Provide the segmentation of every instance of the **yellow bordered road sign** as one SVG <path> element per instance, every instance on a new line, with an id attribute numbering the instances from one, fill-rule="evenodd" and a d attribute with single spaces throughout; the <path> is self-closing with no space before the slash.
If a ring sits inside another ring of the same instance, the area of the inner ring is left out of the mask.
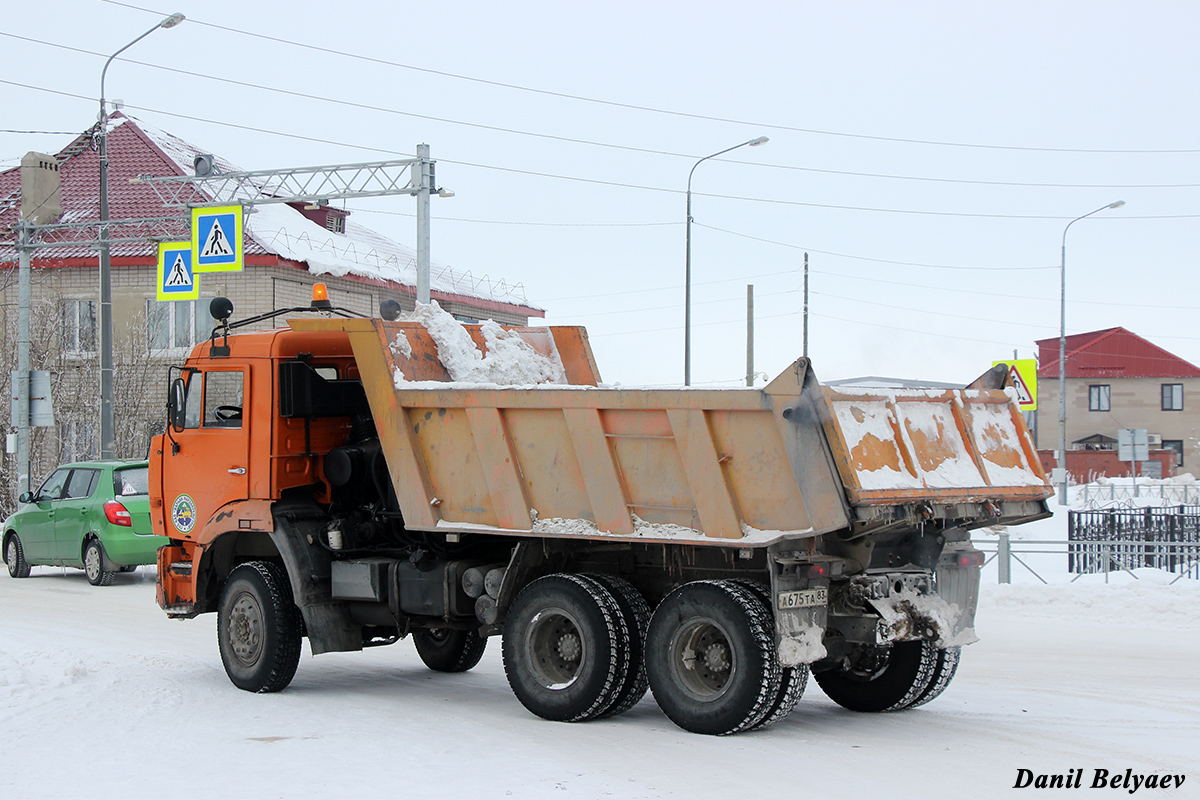
<path id="1" fill-rule="evenodd" d="M 199 288 L 193 268 L 191 242 L 160 242 L 158 246 L 157 281 L 156 299 L 162 301 L 199 299 Z"/>
<path id="2" fill-rule="evenodd" d="M 1033 411 L 1037 409 L 1037 359 L 1017 359 L 992 362 L 994 367 L 999 364 L 1005 364 L 1009 366 L 1009 381 L 1016 390 L 1019 409 L 1023 411 Z"/>
<path id="3" fill-rule="evenodd" d="M 213 272 L 242 271 L 243 266 L 243 219 L 241 206 L 192 208 L 192 232 L 193 270 L 198 273 Z"/>

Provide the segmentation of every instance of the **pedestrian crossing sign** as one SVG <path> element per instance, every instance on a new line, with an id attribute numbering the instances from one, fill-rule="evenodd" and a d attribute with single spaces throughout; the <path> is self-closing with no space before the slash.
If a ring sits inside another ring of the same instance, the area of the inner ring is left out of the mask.
<path id="1" fill-rule="evenodd" d="M 162 301 L 199 299 L 199 288 L 193 268 L 191 242 L 159 242 L 158 249 L 157 285 L 156 299 Z"/>
<path id="2" fill-rule="evenodd" d="M 243 267 L 243 233 L 242 208 L 238 206 L 192 208 L 192 239 L 191 246 L 194 257 L 194 270 L 199 273 L 214 272 L 241 271 Z"/>
<path id="3" fill-rule="evenodd" d="M 1009 384 L 1016 390 L 1018 406 L 1021 411 L 1035 411 L 1037 407 L 1037 359 L 1015 359 L 1014 360 L 998 361 L 993 362 L 993 366 L 1000 364 L 1006 364 L 1009 368 Z"/>

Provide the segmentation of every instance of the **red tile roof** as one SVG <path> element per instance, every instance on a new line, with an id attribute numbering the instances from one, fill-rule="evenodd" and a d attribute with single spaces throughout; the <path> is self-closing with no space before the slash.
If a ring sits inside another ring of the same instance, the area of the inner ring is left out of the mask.
<path id="1" fill-rule="evenodd" d="M 168 133 L 149 128 L 118 112 L 110 119 L 107 140 L 109 158 L 108 185 L 110 220 L 162 218 L 168 221 L 152 226 L 110 226 L 110 239 L 131 238 L 137 241 L 115 242 L 109 247 L 114 265 L 152 265 L 157 259 L 157 240 L 186 241 L 190 236 L 190 210 L 165 207 L 149 184 L 131 182 L 140 175 L 169 176 L 189 174 L 194 157 L 204 151 Z M 305 265 L 313 274 L 345 274 L 352 279 L 393 286 L 415 293 L 415 254 L 411 249 L 351 221 L 347 225 L 347 236 L 336 236 L 306 220 L 298 210 L 286 209 L 295 218 L 282 227 L 251 233 L 262 226 L 254 215 L 244 237 L 244 252 L 250 265 L 281 264 L 300 267 L 306 257 L 317 261 Z M 91 127 L 58 154 L 62 178 L 62 222 L 96 222 L 99 218 L 99 155 L 94 142 L 97 126 Z M 520 285 L 475 278 L 469 272 L 434 264 L 431 271 L 433 296 L 490 309 L 515 311 L 526 316 L 544 316 L 544 312 L 526 303 Z M 64 246 L 38 249 L 34 254 L 35 266 L 91 266 L 97 262 L 96 227 L 58 231 L 50 235 Z M 20 168 L 0 172 L 0 262 L 15 261 L 14 234 L 20 207 Z M 215 165 L 223 172 L 240 171 L 239 167 L 218 157 Z M 313 236 L 329 236 L 329 241 L 312 241 Z"/>
<path id="2" fill-rule="evenodd" d="M 1121 327 L 1066 336 L 1067 378 L 1183 378 L 1200 377 L 1200 368 L 1174 355 L 1143 338 Z M 1039 348 L 1039 378 L 1057 378 L 1059 374 L 1059 338 L 1037 340 Z"/>

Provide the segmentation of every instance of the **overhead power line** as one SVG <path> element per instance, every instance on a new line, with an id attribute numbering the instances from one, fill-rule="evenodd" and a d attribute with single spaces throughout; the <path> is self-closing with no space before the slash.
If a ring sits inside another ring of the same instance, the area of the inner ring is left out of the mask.
<path id="1" fill-rule="evenodd" d="M 1063 148 L 1059 147 L 1002 145 L 920 139 L 844 132 L 816 129 L 678 111 L 559 92 L 443 71 L 305 43 L 217 24 L 189 17 L 189 23 L 279 44 L 366 62 L 512 90 L 569 100 L 683 118 L 741 125 L 815 135 L 916 145 L 1013 151 L 1112 154 L 1171 154 L 1200 153 L 1200 148 L 1158 149 Z M 168 13 L 114 0 L 101 0 L 106 3 L 161 16 Z"/>
<path id="2" fill-rule="evenodd" d="M 446 124 L 559 142 L 695 161 L 698 155 L 572 137 L 436 116 L 299 91 L 126 58 L 126 63 L 167 72 L 249 89 L 362 110 Z M 1127 184 L 1105 183 L 1083 184 L 1042 182 L 999 181 L 875 173 L 760 162 L 749 162 L 728 158 L 715 160 L 752 167 L 848 177 L 948 184 L 1030 188 L 1095 189 L 1153 189 L 1200 188 L 1200 183 L 1155 183 Z M 107 55 L 99 52 L 1 31 L 0 36 L 103 59 Z"/>
<path id="3" fill-rule="evenodd" d="M 1074 217 L 1062 215 L 1008 214 L 908 209 L 827 204 L 791 200 L 698 192 L 693 191 L 692 196 L 762 204 L 846 211 L 958 218 L 1068 221 Z M 125 104 L 127 108 L 195 122 L 301 140 L 393 155 L 413 156 L 394 150 L 364 145 L 357 145 L 339 141 L 201 117 L 132 104 Z M 660 187 L 521 169 L 439 157 L 441 163 L 563 181 L 676 195 L 685 194 L 684 190 L 674 187 Z M 1 79 L 0 84 L 13 86 L 91 102 L 93 98 L 78 94 Z M 1130 215 L 1104 218 L 1108 221 L 1123 220 L 1172 219 L 1198 218 L 1200 214 L 1178 214 L 1174 215 Z"/>

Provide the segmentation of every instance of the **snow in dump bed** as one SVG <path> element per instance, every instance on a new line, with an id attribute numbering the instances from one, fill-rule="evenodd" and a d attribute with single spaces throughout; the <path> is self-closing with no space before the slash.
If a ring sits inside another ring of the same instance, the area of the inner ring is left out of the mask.
<path id="1" fill-rule="evenodd" d="M 950 406 L 941 403 L 905 403 L 900 409 L 905 422 L 901 430 L 910 451 L 916 455 L 917 465 L 927 486 L 931 488 L 948 488 L 968 486 L 982 486 L 984 482 L 971 454 L 967 451 Z"/>
<path id="2" fill-rule="evenodd" d="M 442 309 L 436 300 L 427 305 L 419 303 L 406 319 L 420 323 L 426 328 L 437 347 L 439 359 L 455 384 L 471 384 L 475 386 L 527 386 L 547 384 L 566 384 L 565 371 L 556 353 L 553 359 L 539 353 L 515 331 L 506 331 L 494 320 L 487 320 L 480 326 L 488 352 L 482 354 L 463 325 Z M 394 374 L 396 388 L 427 388 L 431 382 L 408 382 L 398 367 Z M 395 340 L 390 347 L 396 354 L 411 356 L 411 348 L 406 338 L 402 344 Z M 432 382 L 436 388 L 447 388 L 445 382 Z M 403 347 L 409 347 L 406 354 Z"/>

